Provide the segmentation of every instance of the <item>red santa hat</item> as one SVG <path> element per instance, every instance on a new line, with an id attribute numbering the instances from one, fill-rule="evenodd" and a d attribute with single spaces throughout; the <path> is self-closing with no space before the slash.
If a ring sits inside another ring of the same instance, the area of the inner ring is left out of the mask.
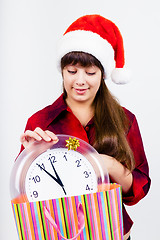
<path id="1" fill-rule="evenodd" d="M 58 64 L 60 64 L 61 58 L 66 54 L 73 51 L 80 51 L 88 53 L 92 55 L 98 59 L 101 63 L 104 69 L 105 73 L 105 77 L 107 78 L 111 77 L 112 81 L 118 84 L 124 84 L 128 82 L 130 77 L 128 71 L 124 67 L 125 62 L 123 40 L 120 32 L 117 26 L 111 21 L 99 15 L 87 15 L 81 17 L 71 24 L 64 34 L 59 43 L 57 50 Z"/>

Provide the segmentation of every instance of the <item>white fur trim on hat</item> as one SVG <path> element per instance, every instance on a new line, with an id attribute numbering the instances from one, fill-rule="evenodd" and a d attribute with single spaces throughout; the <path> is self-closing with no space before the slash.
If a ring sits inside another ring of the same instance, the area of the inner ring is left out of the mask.
<path id="1" fill-rule="evenodd" d="M 129 82 L 130 82 L 131 77 L 131 73 L 129 69 L 123 68 L 115 68 L 112 72 L 111 77 L 112 81 L 117 84 L 125 84 Z"/>
<path id="2" fill-rule="evenodd" d="M 115 68 L 114 51 L 110 43 L 101 37 L 97 34 L 90 31 L 80 30 L 76 30 L 67 33 L 61 38 L 58 44 L 57 49 L 57 57 L 58 67 L 60 70 L 60 62 L 62 57 L 68 53 L 74 51 L 80 51 L 88 53 L 92 55 L 98 59 L 101 63 L 104 68 L 105 73 L 105 77 L 108 78 L 110 77 L 114 68 Z"/>

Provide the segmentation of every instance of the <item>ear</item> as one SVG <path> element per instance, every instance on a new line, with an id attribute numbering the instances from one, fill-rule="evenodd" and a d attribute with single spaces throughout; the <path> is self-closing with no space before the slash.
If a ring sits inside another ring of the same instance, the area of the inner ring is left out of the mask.
<path id="1" fill-rule="evenodd" d="M 106 78 L 106 74 L 104 73 L 102 77 L 103 77 L 103 80 L 107 79 Z"/>

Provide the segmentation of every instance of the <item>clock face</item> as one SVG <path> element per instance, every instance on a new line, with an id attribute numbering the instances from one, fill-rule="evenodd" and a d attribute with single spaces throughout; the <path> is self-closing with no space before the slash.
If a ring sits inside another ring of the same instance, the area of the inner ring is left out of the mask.
<path id="1" fill-rule="evenodd" d="M 85 156 L 78 152 L 73 150 L 69 150 L 69 151 L 65 148 L 57 148 L 53 149 L 49 149 L 45 152 L 36 157 L 29 167 L 25 179 L 25 190 L 27 197 L 29 201 L 38 201 L 48 199 L 59 198 L 67 196 L 73 196 L 90 193 L 92 192 L 96 192 L 98 183 L 97 177 L 92 165 Z"/>
<path id="2" fill-rule="evenodd" d="M 93 147 L 81 139 L 72 136 L 59 134 L 58 137 L 59 141 L 55 144 L 51 142 L 40 141 L 40 142 L 35 141 L 28 149 L 23 150 L 15 162 L 11 173 L 10 184 L 11 201 L 18 203 L 29 201 L 31 202 L 36 201 L 41 201 L 49 199 L 53 199 L 72 196 L 81 195 L 104 190 L 104 186 L 109 182 L 109 176 L 106 169 L 101 164 L 101 157 Z"/>

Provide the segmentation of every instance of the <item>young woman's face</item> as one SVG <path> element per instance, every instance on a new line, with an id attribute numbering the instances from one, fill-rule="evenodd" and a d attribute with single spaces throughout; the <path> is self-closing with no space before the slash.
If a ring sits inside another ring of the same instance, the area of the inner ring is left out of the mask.
<path id="1" fill-rule="evenodd" d="M 68 102 L 69 100 L 81 102 L 87 102 L 91 104 L 92 104 L 93 101 L 100 86 L 101 82 L 101 78 L 102 74 L 100 69 L 96 66 L 84 67 L 78 64 L 74 65 L 69 65 L 65 66 L 62 72 L 64 83 L 64 87 L 67 93 L 67 98 Z"/>

